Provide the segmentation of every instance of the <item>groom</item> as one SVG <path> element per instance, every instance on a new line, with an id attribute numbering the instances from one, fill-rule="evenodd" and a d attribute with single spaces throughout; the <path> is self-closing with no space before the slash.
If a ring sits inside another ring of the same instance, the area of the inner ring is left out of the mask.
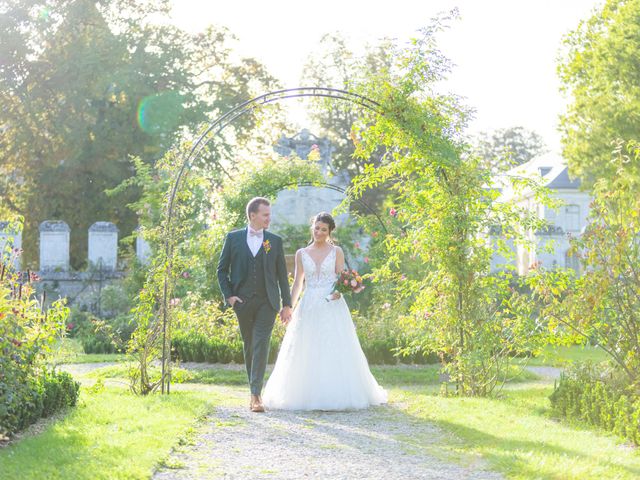
<path id="1" fill-rule="evenodd" d="M 289 322 L 291 315 L 291 300 L 284 251 L 281 237 L 266 231 L 271 221 L 271 207 L 268 199 L 257 197 L 249 201 L 246 208 L 246 213 L 249 225 L 245 228 L 228 233 L 221 253 L 217 269 L 218 281 L 226 303 L 232 307 L 237 317 L 243 341 L 245 362 L 251 393 L 250 409 L 254 412 L 264 412 L 264 407 L 260 398 L 268 356 L 271 334 L 280 305 L 280 297 L 284 308 L 279 312 L 282 322 Z"/>

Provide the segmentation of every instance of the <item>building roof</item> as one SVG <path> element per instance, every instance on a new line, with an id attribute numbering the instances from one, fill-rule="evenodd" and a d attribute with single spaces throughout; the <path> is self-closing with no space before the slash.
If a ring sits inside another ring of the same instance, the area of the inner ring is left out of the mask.
<path id="1" fill-rule="evenodd" d="M 571 179 L 569 176 L 568 167 L 565 166 L 554 178 L 549 179 L 548 183 L 546 184 L 547 188 L 554 189 L 579 189 L 580 185 L 580 179 Z M 544 176 L 545 180 L 547 180 L 547 176 Z"/>
<path id="2" fill-rule="evenodd" d="M 529 195 L 528 190 L 517 193 L 512 189 L 510 178 L 538 178 L 542 177 L 543 183 L 546 187 L 552 190 L 578 190 L 580 186 L 580 181 L 576 179 L 571 179 L 569 175 L 568 168 L 561 157 L 552 153 L 548 153 L 534 158 L 527 162 L 511 169 L 498 177 L 495 181 L 494 188 L 498 188 L 505 200 L 517 196 L 521 198 L 525 198 Z"/>

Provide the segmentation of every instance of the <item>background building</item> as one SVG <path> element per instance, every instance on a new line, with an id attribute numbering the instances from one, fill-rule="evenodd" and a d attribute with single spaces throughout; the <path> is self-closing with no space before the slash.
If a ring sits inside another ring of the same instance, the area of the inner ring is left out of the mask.
<path id="1" fill-rule="evenodd" d="M 515 263 L 518 273 L 522 275 L 527 273 L 531 265 L 538 262 L 546 268 L 563 267 L 579 270 L 578 259 L 568 254 L 570 245 L 569 240 L 571 236 L 578 236 L 583 232 L 587 222 L 591 197 L 580 189 L 580 181 L 570 178 L 568 168 L 559 157 L 548 154 L 534 158 L 528 162 L 509 171 L 507 176 L 541 177 L 545 186 L 550 189 L 553 197 L 561 201 L 562 205 L 555 209 L 547 207 L 538 202 L 531 191 L 515 192 L 508 186 L 503 189 L 501 198 L 505 201 L 515 199 L 517 203 L 549 222 L 549 227 L 542 231 L 527 231 L 527 237 L 537 248 L 529 249 L 522 245 L 509 244 L 515 254 L 515 259 L 509 260 L 500 255 L 495 255 L 492 261 L 492 270 L 503 268 L 505 263 Z"/>

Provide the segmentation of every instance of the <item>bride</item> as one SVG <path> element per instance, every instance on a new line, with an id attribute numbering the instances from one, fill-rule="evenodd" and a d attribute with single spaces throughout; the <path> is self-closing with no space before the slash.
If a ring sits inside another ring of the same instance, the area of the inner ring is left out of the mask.
<path id="1" fill-rule="evenodd" d="M 333 245 L 330 238 L 335 226 L 334 220 L 326 211 L 314 216 L 312 223 L 313 242 L 307 247 L 297 250 L 295 257 L 295 276 L 292 291 L 292 305 L 295 305 L 302 292 L 303 280 L 305 284 L 304 296 L 294 310 L 286 331 L 276 363 L 264 391 L 263 400 L 265 407 L 273 409 L 300 410 L 335 410 L 358 409 L 387 402 L 387 393 L 378 384 L 370 372 L 366 358 L 361 348 L 348 306 L 341 294 L 332 290 L 339 275 L 344 269 L 345 262 L 342 248 Z"/>

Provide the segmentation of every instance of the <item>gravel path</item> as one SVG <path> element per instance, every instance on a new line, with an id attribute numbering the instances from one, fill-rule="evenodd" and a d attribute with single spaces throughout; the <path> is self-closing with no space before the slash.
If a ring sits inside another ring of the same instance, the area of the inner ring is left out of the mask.
<path id="1" fill-rule="evenodd" d="M 165 463 L 173 468 L 164 467 L 154 475 L 153 480 L 198 479 L 218 478 L 233 479 L 299 479 L 304 478 L 335 479 L 498 479 L 503 477 L 486 469 L 484 462 L 478 457 L 454 458 L 448 449 L 457 440 L 433 425 L 407 415 L 397 406 L 392 405 L 351 412 L 299 412 L 271 411 L 264 414 L 256 414 L 249 411 L 245 392 L 239 389 L 229 390 L 235 398 L 233 404 L 219 407 L 201 430 L 193 445 L 179 448 Z"/>
<path id="2" fill-rule="evenodd" d="M 559 379 L 563 369 L 559 368 L 550 366 L 527 366 L 526 369 L 544 378 L 555 380 L 555 379 Z"/>
<path id="3" fill-rule="evenodd" d="M 69 372 L 72 376 L 82 376 L 95 370 L 105 367 L 110 366 L 117 365 L 117 362 L 100 362 L 98 363 L 79 363 L 63 364 L 58 367 L 61 371 Z"/>
<path id="4" fill-rule="evenodd" d="M 155 473 L 153 480 L 201 480 L 214 478 L 235 479 L 397 479 L 503 479 L 500 474 L 490 471 L 482 458 L 468 455 L 463 457 L 455 453 L 456 438 L 432 424 L 415 418 L 404 412 L 401 405 L 393 404 L 358 411 L 340 412 L 270 411 L 264 414 L 251 413 L 248 408 L 248 395 L 245 389 L 237 387 L 213 386 L 228 400 L 209 416 L 192 443 L 177 448 L 164 463 L 164 467 Z M 76 376 L 82 376 L 98 368 L 114 364 L 104 363 L 64 365 L 62 369 Z M 559 374 L 559 369 L 540 367 L 527 367 L 542 376 L 551 377 Z M 200 365 L 183 364 L 183 368 L 204 368 Z M 242 369 L 243 365 L 225 366 L 225 368 Z M 180 390 L 187 386 L 175 384 L 173 389 Z"/>

